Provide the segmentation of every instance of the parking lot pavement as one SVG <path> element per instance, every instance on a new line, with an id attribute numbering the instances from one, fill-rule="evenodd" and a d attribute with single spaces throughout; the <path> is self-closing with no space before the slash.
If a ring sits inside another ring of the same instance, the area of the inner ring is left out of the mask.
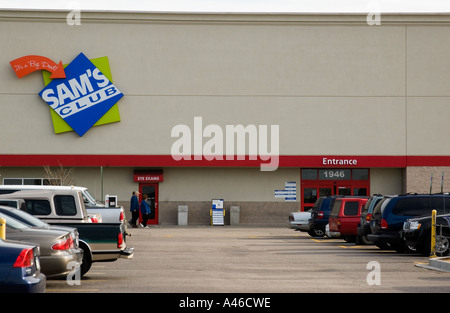
<path id="1" fill-rule="evenodd" d="M 428 258 L 417 255 L 400 254 L 393 251 L 381 250 L 372 245 L 358 246 L 339 239 L 313 238 L 306 234 L 282 227 L 182 226 L 154 226 L 149 229 L 130 229 L 132 236 L 127 239 L 127 245 L 135 247 L 134 259 L 129 260 L 123 259 L 110 263 L 95 263 L 78 285 L 69 286 L 65 280 L 48 280 L 47 285 L 47 292 L 65 292 L 69 293 L 86 292 L 112 293 L 118 292 L 147 293 L 282 293 L 323 292 L 450 292 L 450 273 L 438 272 L 415 266 L 414 265 L 427 262 Z"/>

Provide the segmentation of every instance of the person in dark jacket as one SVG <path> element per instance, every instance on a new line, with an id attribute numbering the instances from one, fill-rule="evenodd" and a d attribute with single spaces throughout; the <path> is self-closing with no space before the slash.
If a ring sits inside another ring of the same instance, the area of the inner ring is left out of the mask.
<path id="1" fill-rule="evenodd" d="M 148 194 L 143 194 L 142 199 L 140 206 L 141 216 L 142 214 L 142 221 L 140 224 L 141 227 L 146 228 L 150 228 L 147 226 L 147 222 L 150 216 L 151 210 L 150 206 L 146 200 L 148 196 L 146 195 Z"/>
<path id="2" fill-rule="evenodd" d="M 132 195 L 130 202 L 130 209 L 132 216 L 131 222 L 130 220 L 129 223 L 133 228 L 135 228 L 137 227 L 137 221 L 139 217 L 139 202 L 138 198 L 139 192 L 133 190 Z"/>

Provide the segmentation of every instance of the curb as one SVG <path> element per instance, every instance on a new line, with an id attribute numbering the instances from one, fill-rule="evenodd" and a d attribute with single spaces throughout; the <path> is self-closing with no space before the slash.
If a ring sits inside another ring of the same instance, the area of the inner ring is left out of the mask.
<path id="1" fill-rule="evenodd" d="M 450 272 L 450 257 L 439 257 L 435 258 L 430 258 L 428 264 L 416 264 L 416 266 L 432 270 L 440 271 L 445 272 Z"/>

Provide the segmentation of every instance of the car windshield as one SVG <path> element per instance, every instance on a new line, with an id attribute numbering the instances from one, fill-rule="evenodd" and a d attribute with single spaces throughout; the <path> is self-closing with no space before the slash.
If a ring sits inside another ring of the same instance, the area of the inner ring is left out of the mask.
<path id="1" fill-rule="evenodd" d="M 23 223 L 15 219 L 8 215 L 1 213 L 0 214 L 0 218 L 4 218 L 6 220 L 6 224 L 8 228 L 9 227 L 20 230 L 21 229 L 28 229 L 29 227 Z"/>
<path id="2" fill-rule="evenodd" d="M 323 198 L 318 198 L 320 199 L 317 199 L 312 208 L 312 211 L 318 211 L 320 207 L 321 203 L 323 200 Z"/>
<path id="3" fill-rule="evenodd" d="M 97 202 L 93 196 L 91 195 L 87 189 L 86 188 L 83 192 L 83 196 L 87 198 L 90 202 L 95 203 L 93 204 L 97 203 Z"/>
<path id="4" fill-rule="evenodd" d="M 373 204 L 373 205 L 369 207 L 368 208 L 368 212 L 366 213 L 371 213 L 374 209 L 380 202 L 383 198 L 376 198 L 373 202 L 372 200 Z"/>
<path id="5" fill-rule="evenodd" d="M 368 209 L 370 207 L 370 203 L 372 202 L 374 198 L 372 197 L 368 199 L 368 200 L 363 206 L 361 210 L 361 213 L 365 213 Z"/>
<path id="6" fill-rule="evenodd" d="M 337 216 L 339 212 L 341 206 L 342 200 L 336 200 L 333 206 L 331 213 L 331 215 Z"/>
<path id="7" fill-rule="evenodd" d="M 8 215 L 30 226 L 44 228 L 49 227 L 49 225 L 43 221 L 23 211 L 17 209 L 13 209 L 13 210 L 2 211 L 1 213 Z"/>
<path id="8" fill-rule="evenodd" d="M 373 210 L 373 216 L 377 218 L 381 217 L 382 214 L 386 206 L 393 198 L 384 198 L 377 204 Z"/>

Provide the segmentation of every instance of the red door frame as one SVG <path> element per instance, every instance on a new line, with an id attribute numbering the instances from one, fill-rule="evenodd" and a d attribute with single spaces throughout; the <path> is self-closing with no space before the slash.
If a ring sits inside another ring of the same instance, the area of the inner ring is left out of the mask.
<path id="1" fill-rule="evenodd" d="M 366 188 L 368 197 L 370 194 L 370 170 L 369 172 L 369 178 L 366 180 L 321 180 L 317 179 L 313 180 L 301 180 L 301 194 L 300 207 L 301 211 L 306 211 L 312 207 L 315 203 L 304 203 L 304 188 L 316 189 L 316 196 L 318 199 L 321 195 L 319 193 L 321 188 L 331 188 L 331 195 L 339 195 L 339 187 L 351 188 L 351 195 L 354 195 L 354 188 Z"/>
<path id="2" fill-rule="evenodd" d="M 154 217 L 148 220 L 147 224 L 152 225 L 158 225 L 159 223 L 159 184 L 157 183 L 139 183 L 139 194 L 140 192 L 139 199 L 139 203 L 141 203 L 142 199 L 143 191 L 144 187 L 154 187 L 155 192 L 154 201 L 154 208 L 152 206 L 152 211 L 154 210 Z M 141 212 L 140 215 L 139 220 L 140 222 L 142 221 Z"/>

